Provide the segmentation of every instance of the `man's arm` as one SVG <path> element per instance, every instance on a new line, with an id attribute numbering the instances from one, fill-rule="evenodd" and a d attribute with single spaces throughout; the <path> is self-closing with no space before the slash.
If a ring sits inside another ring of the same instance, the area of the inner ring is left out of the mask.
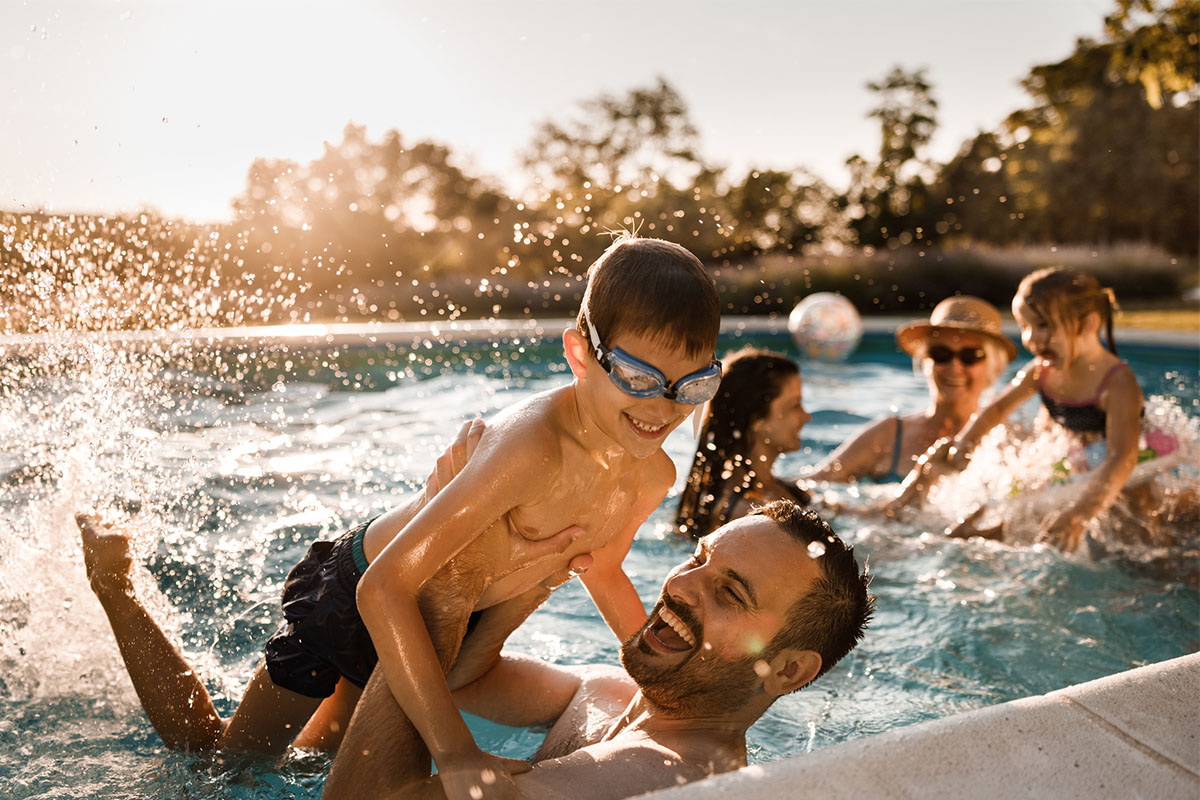
<path id="1" fill-rule="evenodd" d="M 582 684 L 584 675 L 588 668 L 553 665 L 533 656 L 507 651 L 502 653 L 482 676 L 454 692 L 454 698 L 462 710 L 503 725 L 518 727 L 553 724 L 567 709 Z"/>

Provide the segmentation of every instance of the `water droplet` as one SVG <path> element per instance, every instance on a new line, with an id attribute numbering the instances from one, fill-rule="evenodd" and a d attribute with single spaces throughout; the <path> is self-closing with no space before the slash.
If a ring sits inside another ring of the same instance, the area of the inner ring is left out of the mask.
<path id="1" fill-rule="evenodd" d="M 814 559 L 822 557 L 825 554 L 826 550 L 824 543 L 815 540 L 808 545 L 807 550 L 810 558 Z"/>

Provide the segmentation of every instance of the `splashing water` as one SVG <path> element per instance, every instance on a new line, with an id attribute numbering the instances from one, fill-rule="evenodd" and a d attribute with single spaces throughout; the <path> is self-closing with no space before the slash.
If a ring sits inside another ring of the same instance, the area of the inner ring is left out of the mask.
<path id="1" fill-rule="evenodd" d="M 86 507 L 105 510 L 134 532 L 137 592 L 203 677 L 222 713 L 229 714 L 280 615 L 277 602 L 283 578 L 314 538 L 327 538 L 417 490 L 437 453 L 463 420 L 498 409 L 567 380 L 558 347 L 528 342 L 356 346 L 201 342 L 194 330 L 257 320 L 263 306 L 224 283 L 225 243 L 129 221 L 101 236 L 90 224 L 4 219 L 5 250 L 20 255 L 3 263 L 4 321 L 0 375 L 0 766 L 0 795 L 7 797 L 318 797 L 329 759 L 309 754 L 290 758 L 283 768 L 212 763 L 164 751 L 133 694 L 101 609 L 86 583 L 73 513 Z M 1190 588 L 1127 574 L 1119 566 L 1063 560 L 1043 549 L 953 541 L 853 515 L 853 508 L 833 523 L 861 557 L 870 555 L 881 610 L 864 644 L 814 686 L 779 701 L 751 733 L 751 761 L 759 762 L 906 724 L 1054 688 L 1195 649 L 1196 595 Z M 571 582 L 512 637 L 513 647 L 558 663 L 616 663 L 616 645 L 578 582 Z M 806 392 L 827 406 L 924 392 L 903 358 L 894 363 L 806 367 Z M 625 565 L 642 598 L 653 601 L 668 570 L 686 558 L 692 545 L 672 535 L 673 495 L 641 530 Z M 1057 452 L 1048 442 L 1013 450 L 986 475 L 963 474 L 983 497 Z M 523 758 L 541 741 L 537 731 L 511 731 L 470 721 L 486 750 Z M 841 440 L 815 422 L 804 434 L 816 452 L 784 458 L 782 472 L 814 460 Z M 679 429 L 666 446 L 681 476 L 689 465 L 694 443 Z M 1160 416 L 1195 433 L 1196 420 L 1168 398 Z M 176 274 L 186 289 L 142 285 L 138 276 Z M 761 345 L 786 348 L 785 337 Z"/>

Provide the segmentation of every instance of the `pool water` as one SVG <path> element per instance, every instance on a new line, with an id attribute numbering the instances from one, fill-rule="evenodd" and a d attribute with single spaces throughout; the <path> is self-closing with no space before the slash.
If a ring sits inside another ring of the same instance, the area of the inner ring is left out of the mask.
<path id="1" fill-rule="evenodd" d="M 69 339 L 8 355 L 0 374 L 0 701 L 0 796 L 8 798 L 218 798 L 319 797 L 329 759 L 304 753 L 279 766 L 251 760 L 201 758 L 165 750 L 139 707 L 98 604 L 88 589 L 71 514 L 82 507 L 110 507 L 129 514 L 138 531 L 141 594 L 203 675 L 224 714 L 233 708 L 270 632 L 280 623 L 278 597 L 284 577 L 314 538 L 328 538 L 418 489 L 434 459 L 462 421 L 497 410 L 569 380 L 557 341 L 507 340 L 503 344 L 310 346 L 261 345 L 200 352 Z M 1186 578 L 1196 570 L 1194 551 L 1182 549 L 1174 573 L 1123 559 L 1092 561 L 1044 549 L 947 540 L 923 531 L 930 519 L 896 524 L 847 513 L 833 526 L 870 562 L 878 612 L 863 644 L 814 686 L 780 700 L 750 732 L 750 760 L 759 763 L 937 717 L 1032 695 L 1200 649 L 1200 596 Z M 865 421 L 890 410 L 923 407 L 926 387 L 888 337 L 870 335 L 849 362 L 804 365 L 805 399 L 814 419 L 804 431 L 805 449 L 782 459 L 780 474 L 815 461 Z M 511 646 L 557 663 L 616 663 L 617 644 L 576 581 L 561 588 L 510 640 Z M 1194 422 L 1200 414 L 1195 350 L 1122 348 L 1146 392 Z M 649 607 L 666 573 L 689 554 L 692 545 L 671 533 L 674 492 L 641 530 L 625 567 Z M 528 756 L 541 734 L 470 720 L 482 746 L 505 755 Z M 682 481 L 693 453 L 690 424 L 666 442 Z M 785 336 L 724 337 L 722 351 L 752 343 L 792 352 Z"/>

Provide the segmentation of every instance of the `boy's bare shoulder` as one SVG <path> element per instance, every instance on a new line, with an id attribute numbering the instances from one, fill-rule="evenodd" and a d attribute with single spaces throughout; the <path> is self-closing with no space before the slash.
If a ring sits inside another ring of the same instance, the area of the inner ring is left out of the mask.
<path id="1" fill-rule="evenodd" d="M 569 400 L 564 388 L 541 393 L 521 402 L 505 408 L 489 421 L 481 444 L 512 450 L 514 457 L 529 459 L 561 458 L 563 447 L 563 407 Z"/>
<path id="2" fill-rule="evenodd" d="M 676 478 L 676 471 L 674 463 L 666 453 L 660 449 L 645 460 L 641 476 L 645 486 L 645 491 L 664 494 L 673 486 Z"/>

